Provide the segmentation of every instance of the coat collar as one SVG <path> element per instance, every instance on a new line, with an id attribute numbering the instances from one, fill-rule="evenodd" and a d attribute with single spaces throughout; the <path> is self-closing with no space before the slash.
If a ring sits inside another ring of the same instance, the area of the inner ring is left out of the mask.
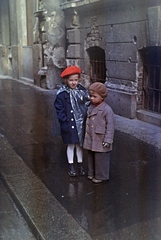
<path id="1" fill-rule="evenodd" d="M 99 112 L 97 111 L 103 111 L 104 107 L 105 109 L 106 103 L 104 100 L 103 102 L 96 107 L 95 106 L 91 112 L 90 111 L 89 109 L 88 111 L 88 115 L 90 116 L 95 115 Z"/>

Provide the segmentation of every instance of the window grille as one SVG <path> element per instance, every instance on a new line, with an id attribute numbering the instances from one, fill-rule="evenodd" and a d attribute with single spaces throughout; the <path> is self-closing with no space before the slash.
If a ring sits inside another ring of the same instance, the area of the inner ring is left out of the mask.
<path id="1" fill-rule="evenodd" d="M 90 61 L 90 75 L 91 81 L 92 83 L 97 81 L 99 82 L 103 82 L 104 84 L 106 77 L 106 71 L 105 56 L 105 52 L 102 48 L 95 46 L 94 47 L 90 47 L 87 51 Z"/>
<path id="2" fill-rule="evenodd" d="M 161 114 L 161 60 L 160 56 L 161 52 L 161 48 L 159 47 L 148 47 L 144 53 L 143 76 L 143 105 L 144 109 L 149 111 Z"/>
<path id="3" fill-rule="evenodd" d="M 158 113 L 161 113 L 161 66 L 153 65 L 144 65 L 143 84 L 143 90 L 144 108 L 147 110 Z"/>

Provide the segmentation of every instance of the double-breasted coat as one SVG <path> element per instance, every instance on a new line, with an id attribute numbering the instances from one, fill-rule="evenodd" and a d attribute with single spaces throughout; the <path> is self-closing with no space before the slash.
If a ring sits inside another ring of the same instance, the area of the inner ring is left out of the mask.
<path id="1" fill-rule="evenodd" d="M 87 112 L 87 108 L 86 103 L 88 99 L 89 102 L 89 96 L 88 92 L 83 86 L 79 84 L 78 86 L 78 90 L 80 90 L 84 91 L 83 96 L 77 99 L 77 102 L 81 111 L 81 129 L 77 130 L 76 118 L 75 120 L 76 109 L 73 109 L 71 102 L 70 95 L 71 94 L 67 91 L 63 91 L 58 94 L 54 102 L 54 107 L 55 105 L 57 115 L 57 119 L 59 120 L 61 132 L 61 136 L 64 144 L 83 144 L 83 141 L 85 129 L 85 124 Z M 81 131 L 81 141 L 78 135 L 78 131 Z M 79 120 L 79 115 L 77 120 L 78 122 Z"/>
<path id="2" fill-rule="evenodd" d="M 95 107 L 91 110 L 90 106 L 87 113 L 86 125 L 86 129 L 84 142 L 83 147 L 86 149 L 96 152 L 107 152 L 112 150 L 112 146 L 114 134 L 114 114 L 110 106 L 104 101 L 102 103 Z M 102 143 L 105 142 L 110 143 L 110 148 L 104 147 L 103 147 Z"/>

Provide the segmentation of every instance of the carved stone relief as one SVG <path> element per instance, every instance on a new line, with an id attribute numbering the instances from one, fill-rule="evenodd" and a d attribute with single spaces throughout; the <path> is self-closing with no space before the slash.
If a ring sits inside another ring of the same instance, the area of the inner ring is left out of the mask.
<path id="1" fill-rule="evenodd" d="M 101 39 L 100 34 L 98 30 L 98 26 L 96 26 L 96 23 L 97 19 L 94 15 L 91 19 L 91 29 L 90 33 L 87 34 L 85 41 L 85 48 L 88 49 L 89 47 L 96 46 L 100 46 L 101 44 L 102 37 Z"/>
<path id="2" fill-rule="evenodd" d="M 79 16 L 77 12 L 78 11 L 74 11 L 74 14 L 72 20 L 72 26 L 75 27 L 79 27 L 80 23 L 79 20 Z"/>
<path id="3" fill-rule="evenodd" d="M 55 88 L 59 81 L 58 79 L 60 79 L 60 75 L 58 69 L 65 68 L 66 64 L 65 59 L 65 52 L 64 45 L 65 39 L 64 20 L 64 16 L 63 12 L 59 9 L 55 9 L 50 13 L 48 13 L 44 7 L 43 1 L 39 1 L 39 8 L 37 12 L 35 13 L 36 19 L 36 21 L 34 29 L 34 43 L 39 44 L 41 44 L 44 58 L 43 61 L 45 66 L 46 65 L 47 66 L 46 79 L 46 85 L 48 89 L 52 89 Z M 58 76 L 54 73 L 55 71 L 58 75 Z M 50 75 L 49 73 L 50 70 Z"/>

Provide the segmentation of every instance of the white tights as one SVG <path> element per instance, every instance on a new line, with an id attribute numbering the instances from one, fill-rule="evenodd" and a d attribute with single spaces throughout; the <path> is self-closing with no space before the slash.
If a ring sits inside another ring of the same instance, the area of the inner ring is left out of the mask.
<path id="1" fill-rule="evenodd" d="M 77 161 L 78 163 L 82 163 L 83 157 L 83 151 L 82 147 L 78 144 L 68 144 L 67 149 L 67 155 L 68 163 L 70 164 L 74 163 L 74 150 L 76 147 L 76 151 Z"/>

